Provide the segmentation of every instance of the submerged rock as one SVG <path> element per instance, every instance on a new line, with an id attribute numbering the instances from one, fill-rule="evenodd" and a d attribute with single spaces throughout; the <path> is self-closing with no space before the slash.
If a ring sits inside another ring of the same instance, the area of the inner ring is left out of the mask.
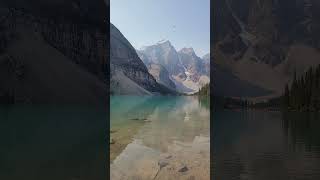
<path id="1" fill-rule="evenodd" d="M 179 168 L 179 172 L 185 172 L 189 170 L 187 166 L 183 166 L 180 170 Z"/>
<path id="2" fill-rule="evenodd" d="M 169 163 L 167 160 L 159 160 L 158 164 L 160 167 L 161 170 L 162 168 L 167 166 Z"/>
<path id="3" fill-rule="evenodd" d="M 110 133 L 114 133 L 118 131 L 116 130 L 110 130 Z"/>
<path id="4" fill-rule="evenodd" d="M 134 121 L 142 120 L 146 121 L 148 119 L 144 118 L 132 118 L 129 120 L 136 120 Z"/>

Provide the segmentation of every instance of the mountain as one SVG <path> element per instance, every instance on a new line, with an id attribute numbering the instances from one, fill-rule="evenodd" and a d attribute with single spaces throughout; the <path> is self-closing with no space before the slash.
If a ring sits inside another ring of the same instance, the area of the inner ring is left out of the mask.
<path id="1" fill-rule="evenodd" d="M 203 60 L 195 54 L 193 48 L 183 48 L 178 52 L 180 60 L 182 64 L 186 71 L 192 74 L 194 79 L 196 79 L 198 75 L 202 74 L 203 70 Z"/>
<path id="2" fill-rule="evenodd" d="M 187 87 L 193 90 L 194 91 L 198 91 L 203 86 L 209 83 L 210 79 L 208 74 L 210 73 L 206 72 L 206 67 L 204 62 L 201 58 L 196 55 L 193 49 L 194 48 L 183 48 L 178 52 L 180 60 L 181 63 L 185 70 L 187 77 L 182 83 Z M 175 79 L 178 81 L 181 79 Z"/>
<path id="3" fill-rule="evenodd" d="M 208 74 L 210 74 L 209 70 L 206 69 L 206 65 L 210 64 L 211 63 L 207 61 L 202 59 L 196 55 L 193 49 L 194 48 L 183 48 L 177 53 L 179 53 L 179 57 L 182 64 L 186 70 L 190 75 L 189 76 L 194 82 L 198 82 L 202 75 L 204 75 L 211 76 Z"/>
<path id="4" fill-rule="evenodd" d="M 170 74 L 164 66 L 160 64 L 152 63 L 152 61 L 150 61 L 146 55 L 138 50 L 136 50 L 136 51 L 138 55 L 141 59 L 148 69 L 149 73 L 155 78 L 157 82 L 171 89 L 176 90 L 176 86 L 174 82 L 171 80 L 170 75 Z"/>
<path id="5" fill-rule="evenodd" d="M 206 54 L 201 58 L 206 62 L 210 62 L 210 53 Z"/>
<path id="6" fill-rule="evenodd" d="M 184 69 L 180 62 L 178 53 L 177 52 L 170 42 L 171 41 L 163 41 L 151 46 L 146 46 L 144 49 L 140 50 L 140 53 L 145 55 L 145 58 L 143 58 L 145 63 L 149 63 L 151 62 L 155 64 L 160 64 L 166 68 L 170 74 L 178 77 L 182 79 L 185 79 L 186 77 Z M 147 58 L 147 61 L 144 59 Z"/>
<path id="7" fill-rule="evenodd" d="M 250 83 L 248 81 L 242 80 L 231 72 L 230 71 L 229 69 L 221 67 L 218 63 L 217 65 L 214 61 L 212 62 L 211 63 L 211 70 L 213 75 L 213 79 L 210 81 L 213 83 L 213 87 L 212 91 L 215 96 L 228 97 L 254 97 L 267 96 L 267 95 L 272 93 L 272 91 L 269 91 L 258 86 Z"/>
<path id="8" fill-rule="evenodd" d="M 209 82 L 209 70 L 205 67 L 206 62 L 197 56 L 192 48 L 184 48 L 177 52 L 176 50 L 172 45 L 170 41 L 161 41 L 154 45 L 150 46 L 146 46 L 142 49 L 137 51 L 140 57 L 144 63 L 148 66 L 155 64 L 163 66 L 168 71 L 170 80 L 174 82 L 176 89 L 181 92 L 188 93 L 195 92 L 199 90 L 203 86 Z"/>
<path id="9" fill-rule="evenodd" d="M 277 96 L 281 94 L 286 83 L 291 81 L 295 70 L 298 75 L 303 73 L 311 66 L 319 64 L 320 54 L 320 38 L 319 33 L 320 25 L 319 21 L 320 17 L 318 10 L 320 7 L 320 3 L 316 1 L 302 0 L 295 1 L 285 0 L 278 1 L 270 0 L 245 0 L 240 2 L 235 0 L 215 0 L 213 8 L 214 34 L 213 50 L 215 63 L 219 65 L 215 68 L 221 68 L 230 74 L 226 75 L 236 77 L 239 81 L 248 84 L 248 88 L 254 86 L 267 91 L 269 96 Z M 225 79 L 218 74 L 214 74 L 215 79 Z M 247 95 L 251 93 L 243 92 Z M 232 84 L 230 86 L 237 87 Z M 217 90 L 217 89 L 221 86 L 216 86 Z M 212 72 L 219 72 L 219 70 Z"/>
<path id="10" fill-rule="evenodd" d="M 106 94 L 108 92 L 106 72 L 108 68 L 107 58 L 108 48 L 107 44 L 108 34 L 103 14 L 108 10 L 105 2 L 95 1 L 86 2 L 82 1 L 59 1 L 47 0 L 45 1 L 33 0 L 27 2 L 20 0 L 11 1 L 5 0 L 1 1 L 0 16 L 0 37 L 1 41 L 0 50 L 0 84 L 2 84 L 0 91 L 0 99 L 7 99 L 0 103 L 21 104 L 71 104 L 94 105 L 105 106 L 107 101 Z"/>
<path id="11" fill-rule="evenodd" d="M 147 68 L 141 60 L 135 50 L 126 38 L 122 34 L 114 25 L 110 23 L 110 89 L 112 94 L 125 94 L 146 95 L 159 94 L 174 93 L 173 91 L 158 83 L 154 77 L 149 73 Z"/>
<path id="12" fill-rule="evenodd" d="M 148 69 L 150 74 L 155 78 L 157 82 L 169 88 L 173 89 L 177 88 L 176 87 L 174 83 L 170 78 L 169 72 L 161 65 L 159 64 L 151 64 L 147 66 Z"/>
<path id="13" fill-rule="evenodd" d="M 210 53 L 207 54 L 202 57 L 202 58 L 205 68 L 204 69 L 205 73 L 209 78 L 210 76 L 210 60 L 211 56 L 210 58 Z"/>

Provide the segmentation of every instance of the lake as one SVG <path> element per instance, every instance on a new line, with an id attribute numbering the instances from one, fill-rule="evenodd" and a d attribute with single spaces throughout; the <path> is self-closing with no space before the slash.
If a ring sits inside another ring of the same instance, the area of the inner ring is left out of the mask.
<path id="1" fill-rule="evenodd" d="M 105 135 L 107 131 L 107 112 L 104 110 L 97 110 L 96 108 L 80 107 L 74 107 L 30 106 L 22 106 L 0 107 L 0 179 L 7 180 L 69 180 L 105 179 L 107 175 L 107 171 L 105 167 L 106 160 L 107 144 L 105 140 Z"/>
<path id="2" fill-rule="evenodd" d="M 213 179 L 228 180 L 232 179 L 239 180 L 319 180 L 320 178 L 320 114 L 312 113 L 291 113 L 252 111 L 237 112 L 226 110 L 217 110 L 212 113 L 213 119 L 213 127 L 212 131 L 213 139 Z"/>
<path id="3" fill-rule="evenodd" d="M 110 168 L 112 180 L 124 179 L 139 179 L 142 180 L 159 179 L 171 180 L 186 179 L 209 180 L 210 156 L 210 112 L 208 99 L 201 99 L 197 97 L 185 96 L 112 96 L 110 104 L 110 113 L 111 117 L 110 122 L 110 134 L 111 138 L 110 149 Z"/>

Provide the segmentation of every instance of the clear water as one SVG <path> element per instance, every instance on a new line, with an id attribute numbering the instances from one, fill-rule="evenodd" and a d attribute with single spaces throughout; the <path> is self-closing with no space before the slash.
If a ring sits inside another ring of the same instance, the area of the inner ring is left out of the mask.
<path id="1" fill-rule="evenodd" d="M 107 123 L 105 110 L 100 111 L 94 108 L 72 107 L 63 107 L 29 106 L 27 107 L 0 107 L 0 179 L 7 180 L 68 180 L 105 179 L 107 174 L 105 167 L 107 146 L 105 142 L 105 136 Z"/>
<path id="2" fill-rule="evenodd" d="M 116 131 L 111 133 L 111 137 L 115 139 L 115 144 L 111 144 L 111 153 L 116 154 L 111 163 L 111 180 L 122 179 L 194 179 L 209 179 L 210 137 L 210 116 L 209 103 L 208 99 L 199 99 L 198 97 L 168 96 L 139 97 L 135 96 L 112 96 L 110 105 L 111 121 L 110 123 L 111 129 Z M 164 157 L 169 157 L 167 166 L 161 169 L 158 164 L 161 159 L 167 159 Z M 178 171 L 184 166 L 188 166 L 188 171 L 182 173 Z M 121 148 L 113 148 L 113 146 L 117 146 L 123 142 L 125 142 Z M 127 136 L 127 140 L 122 138 Z M 131 129 L 132 125 L 136 128 Z"/>
<path id="3" fill-rule="evenodd" d="M 213 122 L 213 159 L 214 169 L 213 178 L 221 180 L 239 179 L 252 180 L 320 180 L 320 114 L 302 113 L 259 112 L 259 111 L 240 112 L 226 111 L 217 111 L 212 113 L 214 121 Z"/>

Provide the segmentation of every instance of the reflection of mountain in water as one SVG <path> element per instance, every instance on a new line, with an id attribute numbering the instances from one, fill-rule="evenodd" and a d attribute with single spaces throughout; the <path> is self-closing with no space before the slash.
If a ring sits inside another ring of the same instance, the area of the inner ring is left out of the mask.
<path id="1" fill-rule="evenodd" d="M 319 114 L 315 113 L 284 113 L 282 117 L 283 117 L 282 121 L 284 132 L 286 136 L 288 142 L 289 148 L 293 150 L 294 152 L 297 148 L 299 149 L 303 148 L 307 151 L 311 151 L 315 150 L 320 152 L 320 132 L 318 131 L 320 127 Z"/>
<path id="2" fill-rule="evenodd" d="M 231 179 L 266 180 L 275 179 L 275 180 L 304 179 L 316 180 L 320 178 L 319 174 L 320 160 L 319 135 L 318 131 L 319 127 L 319 120 L 317 116 L 310 114 L 298 113 L 282 114 L 278 112 L 261 112 L 253 111 L 245 112 L 219 111 L 214 113 L 214 127 L 213 131 L 214 143 L 213 147 L 214 165 L 214 179 L 227 180 Z"/>
<path id="3" fill-rule="evenodd" d="M 164 106 L 158 106 L 150 117 L 151 123 L 147 124 L 141 128 L 139 134 L 137 134 L 135 138 L 142 139 L 145 145 L 163 151 L 167 151 L 168 146 L 175 141 L 192 142 L 195 136 L 200 135 L 204 135 L 209 136 L 209 129 L 210 125 L 209 118 L 209 110 L 205 108 L 201 108 L 199 101 L 195 98 L 181 98 L 175 101 L 170 99 Z"/>

